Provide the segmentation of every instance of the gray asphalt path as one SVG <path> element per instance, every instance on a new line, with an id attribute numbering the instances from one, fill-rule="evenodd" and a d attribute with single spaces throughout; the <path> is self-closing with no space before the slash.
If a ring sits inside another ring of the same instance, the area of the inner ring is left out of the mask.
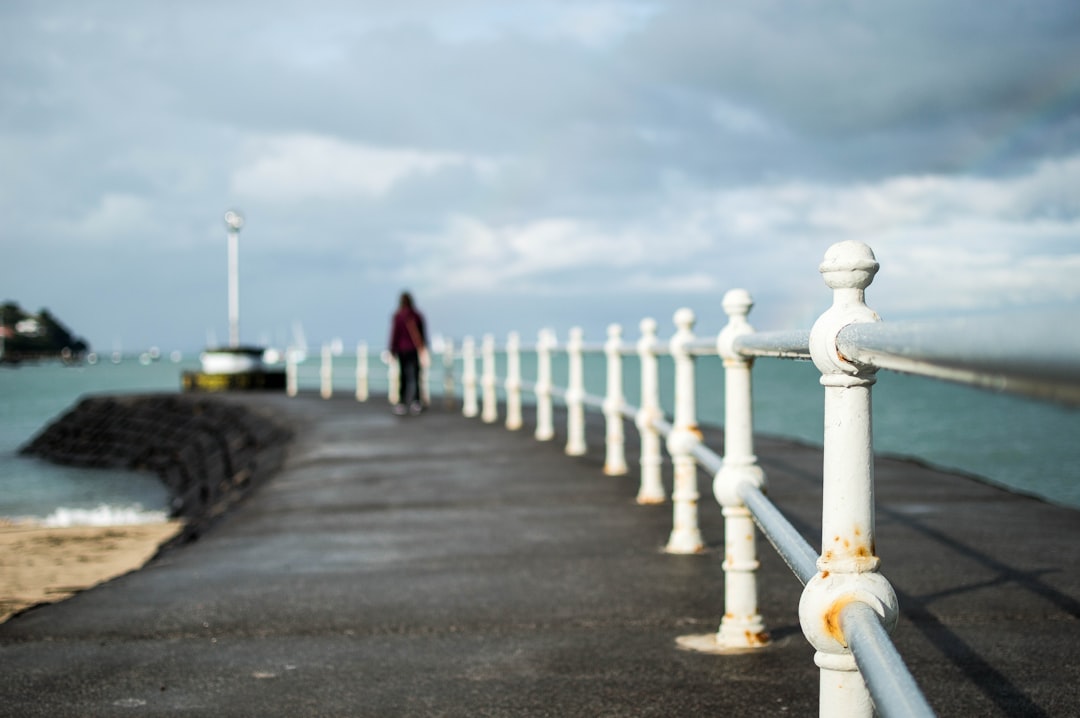
<path id="1" fill-rule="evenodd" d="M 634 503 L 638 478 L 603 476 L 602 425 L 589 416 L 590 454 L 572 459 L 562 452 L 563 434 L 546 444 L 532 440 L 532 423 L 515 433 L 437 406 L 421 417 L 393 417 L 383 400 L 360 404 L 346 397 L 231 396 L 297 427 L 284 471 L 193 543 L 167 552 L 143 569 L 54 605 L 36 608 L 0 626 L 0 716 L 736 716 L 817 715 L 817 670 L 796 618 L 801 584 L 761 540 L 760 608 L 774 643 L 755 653 L 717 656 L 680 650 L 677 637 L 715 631 L 722 611 L 722 516 L 702 475 L 701 527 L 711 550 L 693 557 L 662 553 L 671 525 L 671 505 L 641 507 Z M 903 616 L 893 636 L 935 710 L 942 716 L 1080 716 L 1080 514 L 909 462 L 881 458 L 878 463 L 878 551 L 884 573 L 897 587 Z M 820 449 L 761 439 L 756 450 L 770 480 L 770 495 L 815 547 L 820 544 Z"/>

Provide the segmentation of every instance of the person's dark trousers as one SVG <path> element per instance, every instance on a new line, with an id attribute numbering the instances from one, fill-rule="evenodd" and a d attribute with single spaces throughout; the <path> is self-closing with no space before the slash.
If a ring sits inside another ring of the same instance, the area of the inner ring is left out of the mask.
<path id="1" fill-rule="evenodd" d="M 402 386 L 401 387 L 401 404 L 410 405 L 420 401 L 420 363 L 417 351 L 405 351 L 398 354 L 400 366 Z"/>

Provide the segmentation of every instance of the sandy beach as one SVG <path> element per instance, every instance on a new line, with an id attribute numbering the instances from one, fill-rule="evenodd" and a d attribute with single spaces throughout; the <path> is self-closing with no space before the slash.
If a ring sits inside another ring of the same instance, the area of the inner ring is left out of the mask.
<path id="1" fill-rule="evenodd" d="M 37 604 L 60 601 L 78 592 L 141 567 L 154 555 L 160 545 L 175 535 L 183 525 L 179 520 L 160 523 L 113 526 L 44 527 L 32 524 L 14 523 L 0 524 L 0 622 L 6 621 L 11 615 Z"/>

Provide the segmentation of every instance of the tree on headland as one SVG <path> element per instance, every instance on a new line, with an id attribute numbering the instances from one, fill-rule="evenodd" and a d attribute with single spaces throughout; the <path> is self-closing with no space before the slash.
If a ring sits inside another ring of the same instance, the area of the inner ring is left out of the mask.
<path id="1" fill-rule="evenodd" d="M 67 360 L 78 360 L 90 350 L 87 342 L 74 334 L 46 309 L 42 309 L 36 314 L 27 313 L 16 302 L 8 301 L 0 306 L 0 362 L 11 362 L 56 358 Z"/>

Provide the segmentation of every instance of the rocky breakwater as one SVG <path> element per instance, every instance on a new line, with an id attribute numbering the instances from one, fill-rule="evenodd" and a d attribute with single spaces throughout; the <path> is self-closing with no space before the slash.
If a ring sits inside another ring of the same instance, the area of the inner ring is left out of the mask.
<path id="1" fill-rule="evenodd" d="M 159 476 L 172 495 L 172 515 L 185 519 L 185 527 L 177 541 L 193 540 L 213 520 L 242 499 L 281 467 L 292 432 L 255 408 L 225 399 L 174 395 L 133 395 L 129 396 L 92 396 L 83 399 L 20 449 L 20 453 L 42 457 L 50 461 L 75 466 L 150 471 Z"/>

